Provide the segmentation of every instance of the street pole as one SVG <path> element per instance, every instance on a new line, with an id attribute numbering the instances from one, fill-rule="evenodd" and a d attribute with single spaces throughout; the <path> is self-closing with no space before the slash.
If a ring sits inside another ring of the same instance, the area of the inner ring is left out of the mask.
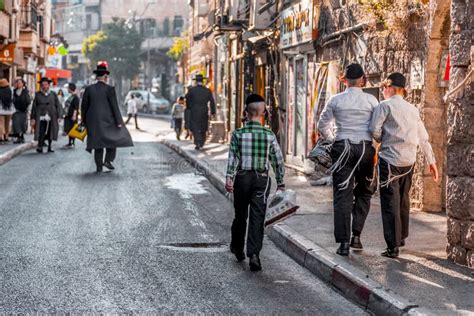
<path id="1" fill-rule="evenodd" d="M 150 86 L 151 81 L 150 78 L 150 57 L 151 59 L 150 52 L 150 38 L 148 35 L 147 42 L 147 57 L 146 82 L 147 87 L 149 92 L 148 95 L 148 99 L 147 104 L 148 102 L 148 108 L 150 108 L 149 104 L 150 100 L 151 87 Z"/>

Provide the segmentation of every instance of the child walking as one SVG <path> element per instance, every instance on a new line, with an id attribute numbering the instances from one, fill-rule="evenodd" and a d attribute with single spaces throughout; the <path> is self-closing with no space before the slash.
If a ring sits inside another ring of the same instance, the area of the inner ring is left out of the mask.
<path id="1" fill-rule="evenodd" d="M 171 112 L 173 121 L 173 126 L 176 133 L 176 136 L 179 141 L 181 136 L 182 130 L 183 122 L 185 114 L 185 97 L 181 96 L 177 98 L 177 102 L 174 104 Z"/>

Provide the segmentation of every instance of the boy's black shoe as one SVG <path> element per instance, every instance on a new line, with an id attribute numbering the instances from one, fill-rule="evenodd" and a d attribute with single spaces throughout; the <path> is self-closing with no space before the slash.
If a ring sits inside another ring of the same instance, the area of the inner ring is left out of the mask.
<path id="1" fill-rule="evenodd" d="M 48 153 L 54 153 L 55 152 L 52 148 L 48 148 Z"/>
<path id="2" fill-rule="evenodd" d="M 363 248 L 363 246 L 360 240 L 360 236 L 353 236 L 351 240 L 350 247 L 356 249 L 362 250 Z"/>
<path id="3" fill-rule="evenodd" d="M 106 162 L 104 163 L 104 167 L 105 167 L 110 170 L 115 170 L 115 168 L 112 164 L 111 162 Z"/>
<path id="4" fill-rule="evenodd" d="M 400 247 L 404 247 L 405 245 L 405 239 L 402 239 L 400 243 Z"/>
<path id="5" fill-rule="evenodd" d="M 397 258 L 399 255 L 399 248 L 397 247 L 393 248 L 388 248 L 383 252 L 381 254 L 382 256 L 390 258 Z"/>
<path id="6" fill-rule="evenodd" d="M 101 173 L 103 171 L 103 167 L 97 167 L 96 172 L 97 173 Z"/>
<path id="7" fill-rule="evenodd" d="M 342 242 L 340 245 L 340 246 L 336 252 L 338 254 L 342 256 L 348 256 L 350 251 L 350 244 L 347 242 Z"/>
<path id="8" fill-rule="evenodd" d="M 263 270 L 262 269 L 262 268 L 259 257 L 259 256 L 255 254 L 251 256 L 249 262 L 250 271 L 254 272 Z"/>
<path id="9" fill-rule="evenodd" d="M 43 148 L 41 147 L 39 147 L 36 149 L 37 153 L 43 153 Z"/>
<path id="10" fill-rule="evenodd" d="M 235 249 L 236 248 L 230 247 L 230 252 L 234 254 L 238 262 L 241 262 L 245 260 L 245 255 L 242 250 L 241 252 L 240 250 L 240 252 Z"/>

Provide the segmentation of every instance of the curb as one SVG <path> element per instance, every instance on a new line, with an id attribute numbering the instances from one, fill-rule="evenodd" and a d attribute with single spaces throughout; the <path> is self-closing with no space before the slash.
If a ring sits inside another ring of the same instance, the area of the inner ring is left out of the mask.
<path id="1" fill-rule="evenodd" d="M 26 143 L 18 146 L 8 151 L 1 155 L 0 156 L 0 166 L 4 165 L 5 164 L 14 158 L 20 155 L 26 151 L 27 151 L 36 147 L 36 142 L 32 141 L 33 142 Z"/>
<path id="2" fill-rule="evenodd" d="M 359 269 L 352 266 L 301 235 L 284 223 L 279 223 L 266 228 L 268 237 L 284 252 L 299 264 L 307 269 L 320 279 L 340 292 L 348 299 L 375 315 L 427 315 L 431 313 L 427 310 L 422 309 L 417 305 L 399 296 L 389 289 L 384 288 L 381 284 L 371 279 Z M 233 200 L 231 196 L 226 194 L 225 182 L 219 175 L 208 168 L 207 164 L 194 158 L 179 146 L 163 138 L 161 143 L 171 148 L 193 165 L 198 171 L 202 172 L 215 187 L 229 199 Z"/>

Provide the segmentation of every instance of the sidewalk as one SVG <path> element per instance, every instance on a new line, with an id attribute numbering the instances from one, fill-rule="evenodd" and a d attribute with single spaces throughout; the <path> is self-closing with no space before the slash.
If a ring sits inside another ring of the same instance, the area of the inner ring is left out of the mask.
<path id="1" fill-rule="evenodd" d="M 33 140 L 33 136 L 32 134 L 28 134 L 26 135 L 25 136 L 25 143 L 23 144 L 14 144 L 12 139 L 9 144 L 4 145 L 0 145 L 0 166 L 4 165 L 6 163 L 17 156 L 28 150 L 35 148 L 36 144 Z"/>
<path id="2" fill-rule="evenodd" d="M 419 212 L 411 212 L 410 236 L 407 240 L 407 246 L 402 249 L 400 257 L 396 260 L 381 257 L 380 252 L 386 247 L 383 237 L 379 200 L 374 198 L 362 237 L 364 250 L 360 252 L 352 252 L 348 258 L 335 255 L 337 246 L 334 241 L 333 232 L 332 187 L 312 187 L 306 178 L 287 168 L 287 175 L 285 181 L 287 188 L 297 192 L 297 201 L 300 207 L 297 213 L 282 223 L 276 225 L 267 231 L 269 237 L 289 255 L 298 262 L 339 290 L 349 298 L 376 314 L 409 314 L 474 315 L 474 271 L 454 264 L 446 260 L 446 216 L 442 214 L 431 214 Z M 178 142 L 170 135 L 163 138 L 162 142 L 175 150 L 198 167 L 221 192 L 225 193 L 224 182 L 228 146 L 219 144 L 207 144 L 204 150 L 199 152 L 194 150 L 194 145 L 187 141 Z"/>

